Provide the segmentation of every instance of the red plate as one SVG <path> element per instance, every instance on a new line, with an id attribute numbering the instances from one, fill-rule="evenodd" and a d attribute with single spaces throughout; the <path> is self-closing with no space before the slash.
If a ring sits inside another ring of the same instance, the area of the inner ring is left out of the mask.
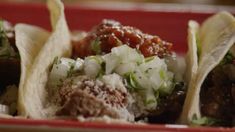
<path id="1" fill-rule="evenodd" d="M 132 8 L 126 8 L 122 10 L 118 8 L 113 9 L 111 8 L 97 8 L 72 5 L 74 6 L 66 6 L 66 15 L 70 29 L 75 30 L 88 30 L 105 18 L 118 20 L 125 25 L 129 25 L 137 27 L 147 33 L 159 35 L 162 38 L 170 42 L 174 43 L 174 50 L 179 53 L 184 53 L 187 49 L 186 42 L 187 36 L 187 22 L 191 19 L 201 22 L 211 15 L 215 12 L 221 9 L 221 7 L 209 7 L 210 10 L 206 7 L 201 8 L 206 10 L 194 13 L 191 7 L 175 5 L 168 6 L 162 5 L 139 5 L 129 6 Z M 115 131 L 137 131 L 141 132 L 143 131 L 147 132 L 154 131 L 217 131 L 235 131 L 235 128 L 224 128 L 194 127 L 194 128 L 181 125 L 149 125 L 115 124 L 93 123 L 84 123 L 71 121 L 53 120 L 42 120 L 20 119 L 0 119 L 0 131 L 12 131 L 16 130 L 21 131 L 59 131 L 73 131 L 77 130 L 90 132 L 91 131 L 101 132 L 108 131 L 106 132 Z M 0 17 L 8 20 L 13 23 L 19 23 L 19 22 L 37 25 L 50 30 L 49 15 L 45 5 L 27 4 L 28 5 L 18 4 L 0 3 Z M 230 11 L 235 15 L 235 10 L 230 7 Z M 193 9 L 199 9 L 197 7 Z M 163 8 L 159 7 L 166 6 Z"/>

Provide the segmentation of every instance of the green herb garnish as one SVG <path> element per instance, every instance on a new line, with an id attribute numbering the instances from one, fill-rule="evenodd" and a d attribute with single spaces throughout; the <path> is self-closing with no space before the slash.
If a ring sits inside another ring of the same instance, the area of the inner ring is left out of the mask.
<path id="1" fill-rule="evenodd" d="M 153 103 L 155 103 L 157 102 L 153 99 L 148 99 L 150 100 L 145 100 L 144 103 L 145 105 L 149 105 Z"/>
<path id="2" fill-rule="evenodd" d="M 71 77 L 74 72 L 75 64 L 77 62 L 71 63 L 73 62 L 69 62 L 70 68 L 67 72 L 67 78 L 70 77 Z"/>
<path id="3" fill-rule="evenodd" d="M 101 50 L 101 40 L 100 42 L 99 38 L 97 38 L 91 42 L 91 49 L 94 53 L 95 51 L 95 54 L 101 54 L 102 53 Z"/>
<path id="4" fill-rule="evenodd" d="M 135 77 L 133 72 L 129 72 L 131 73 L 126 73 L 124 76 L 127 87 L 131 92 L 134 92 L 142 89 L 140 85 L 138 83 Z"/>
<path id="5" fill-rule="evenodd" d="M 155 57 L 156 56 L 153 56 L 145 58 L 145 62 L 147 62 L 152 61 Z"/>
<path id="6" fill-rule="evenodd" d="M 204 117 L 199 118 L 194 114 L 191 121 L 191 125 L 200 126 L 210 126 L 215 125 L 222 122 L 220 121 L 222 120 L 220 120 L 213 118 L 204 116 Z"/>
<path id="7" fill-rule="evenodd" d="M 13 58 L 11 57 L 15 58 L 19 58 L 19 54 L 17 54 L 11 46 L 7 36 L 6 33 L 5 29 L 4 28 L 4 21 L 2 20 L 0 20 L 0 57 L 3 58 Z"/>
<path id="8" fill-rule="evenodd" d="M 234 62 L 233 61 L 235 58 L 230 51 L 225 55 L 225 57 L 223 59 L 220 63 L 220 65 L 230 64 Z"/>
<path id="9" fill-rule="evenodd" d="M 164 82 L 160 85 L 159 90 L 161 96 L 166 96 L 170 94 L 171 94 L 174 89 L 174 85 L 173 81 L 170 85 L 168 84 L 166 83 L 168 82 Z"/>
<path id="10" fill-rule="evenodd" d="M 160 69 L 159 71 L 159 75 L 162 80 L 165 80 L 165 75 L 166 77 L 164 70 Z"/>
<path id="11" fill-rule="evenodd" d="M 101 78 L 105 73 L 105 62 L 103 62 L 99 65 L 101 65 L 101 68 L 97 76 L 95 77 L 97 78 Z"/>
<path id="12" fill-rule="evenodd" d="M 102 64 L 103 62 L 102 57 L 98 55 L 94 56 L 89 56 L 90 59 L 94 59 L 98 64 Z"/>

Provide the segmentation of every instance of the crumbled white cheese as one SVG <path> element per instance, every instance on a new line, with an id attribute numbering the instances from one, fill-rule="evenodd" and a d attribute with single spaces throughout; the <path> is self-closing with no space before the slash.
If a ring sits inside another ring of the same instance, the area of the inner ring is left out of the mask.
<path id="1" fill-rule="evenodd" d="M 127 92 L 127 90 L 124 85 L 122 80 L 121 76 L 117 75 L 119 74 L 114 73 L 112 74 L 102 76 L 101 80 L 103 80 L 101 81 L 105 83 L 105 84 L 110 86 L 111 88 L 116 89 L 117 89 L 123 92 Z"/>

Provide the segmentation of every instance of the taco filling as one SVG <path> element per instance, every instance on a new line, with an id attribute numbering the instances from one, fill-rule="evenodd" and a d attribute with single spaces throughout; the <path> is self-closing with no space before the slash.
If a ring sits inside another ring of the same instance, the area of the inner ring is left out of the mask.
<path id="1" fill-rule="evenodd" d="M 15 36 L 14 29 L 9 22 L 8 22 L 4 20 L 0 20 L 0 74 L 3 76 L 0 76 L 0 102 L 1 108 L 0 113 L 5 114 L 16 114 L 16 107 L 17 95 L 18 89 L 17 89 L 20 77 L 20 60 L 18 50 L 16 47 L 15 42 Z"/>
<path id="2" fill-rule="evenodd" d="M 20 70 L 20 60 L 18 51 L 15 44 L 15 40 L 14 29 L 9 22 L 2 20 L 0 22 L 0 56 L 1 70 L 1 74 L 7 75 L 3 77 L 1 77 L 1 87 L 5 87 L 8 85 L 14 84 L 18 84 L 19 80 Z M 12 79 L 9 79 L 10 78 Z"/>
<path id="3" fill-rule="evenodd" d="M 189 26 L 189 44 L 193 47 L 191 52 L 189 52 L 195 66 L 194 73 L 191 77 L 185 101 L 185 103 L 180 119 L 181 123 L 187 123 L 192 125 L 213 126 L 234 126 L 235 104 L 235 89 L 234 85 L 235 79 L 235 62 L 234 46 L 235 40 L 235 20 L 233 15 L 227 12 L 221 12 L 209 18 L 204 22 L 200 25 L 195 21 L 190 21 Z"/>
<path id="4" fill-rule="evenodd" d="M 233 121 L 235 118 L 235 88 L 235 62 L 234 51 L 230 50 L 223 59 L 209 74 L 203 83 L 200 94 L 201 110 L 203 116 L 210 117 L 218 120 L 218 123 L 224 123 L 222 124 L 231 126 Z"/>
<path id="5" fill-rule="evenodd" d="M 117 22 L 108 20 L 104 20 L 100 25 L 96 27 L 84 38 L 74 44 L 74 49 L 73 58 L 80 57 L 76 59 L 64 58 L 55 58 L 52 68 L 49 75 L 49 79 L 47 85 L 50 100 L 57 105 L 58 108 L 55 113 L 56 116 L 68 116 L 74 118 L 80 117 L 89 118 L 98 118 L 106 116 L 115 119 L 120 119 L 133 122 L 133 121 L 147 118 L 151 122 L 157 122 L 161 123 L 172 122 L 177 118 L 182 108 L 183 101 L 185 96 L 185 91 L 180 79 L 176 79 L 175 75 L 167 63 L 175 62 L 176 59 L 171 50 L 172 44 L 164 41 L 158 37 L 142 33 L 140 30 L 127 26 L 123 26 Z"/>

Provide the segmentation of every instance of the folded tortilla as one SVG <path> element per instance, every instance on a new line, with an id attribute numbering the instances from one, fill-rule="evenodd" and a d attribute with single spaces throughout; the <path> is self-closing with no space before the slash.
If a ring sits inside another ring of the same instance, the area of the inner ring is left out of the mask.
<path id="1" fill-rule="evenodd" d="M 221 12 L 209 18 L 199 27 L 197 22 L 193 21 L 189 21 L 189 30 L 188 34 L 189 38 L 188 40 L 189 48 L 189 54 L 188 61 L 192 63 L 191 68 L 192 73 L 188 73 L 190 78 L 188 90 L 185 102 L 181 116 L 179 122 L 186 124 L 190 124 L 194 115 L 198 118 L 201 118 L 200 105 L 200 90 L 203 83 L 205 79 L 208 75 L 221 61 L 229 50 L 235 43 L 235 20 L 234 16 L 227 12 Z M 195 44 L 196 46 L 198 48 L 195 48 Z"/>
<path id="2" fill-rule="evenodd" d="M 30 74 L 29 69 L 31 69 L 32 65 L 33 62 L 36 57 L 49 36 L 49 33 L 46 31 L 42 29 L 37 27 L 24 24 L 17 24 L 15 27 L 16 41 L 16 45 L 19 51 L 19 52 L 21 59 L 21 73 L 19 86 L 18 103 L 18 110 L 19 114 L 24 114 L 24 112 L 25 104 L 21 102 L 24 102 L 25 91 L 24 87 L 26 78 Z"/>
<path id="3" fill-rule="evenodd" d="M 47 3 L 49 10 L 51 18 L 51 22 L 53 30 L 51 34 L 49 34 L 45 31 L 40 30 L 40 35 L 36 33 L 34 34 L 30 33 L 18 39 L 18 41 L 22 40 L 18 47 L 22 49 L 21 52 L 23 61 L 22 64 L 22 71 L 20 83 L 19 94 L 19 103 L 18 107 L 19 115 L 26 117 L 37 118 L 46 118 L 49 111 L 53 110 L 53 106 L 47 105 L 46 97 L 47 93 L 45 87 L 49 70 L 49 68 L 53 61 L 55 57 L 70 56 L 71 52 L 70 35 L 68 27 L 65 19 L 64 10 L 64 6 L 60 0 L 48 0 Z M 37 49 L 35 45 L 34 47 L 29 43 L 24 43 L 33 41 L 29 38 L 38 39 L 37 43 L 41 42 L 45 45 L 37 45 L 40 50 L 35 51 L 34 48 Z M 18 25 L 15 27 L 19 30 L 26 27 L 27 27 L 29 31 L 32 27 L 28 27 L 24 25 Z M 22 42 L 26 45 L 21 46 Z M 27 55 L 32 53 L 32 56 Z"/>

